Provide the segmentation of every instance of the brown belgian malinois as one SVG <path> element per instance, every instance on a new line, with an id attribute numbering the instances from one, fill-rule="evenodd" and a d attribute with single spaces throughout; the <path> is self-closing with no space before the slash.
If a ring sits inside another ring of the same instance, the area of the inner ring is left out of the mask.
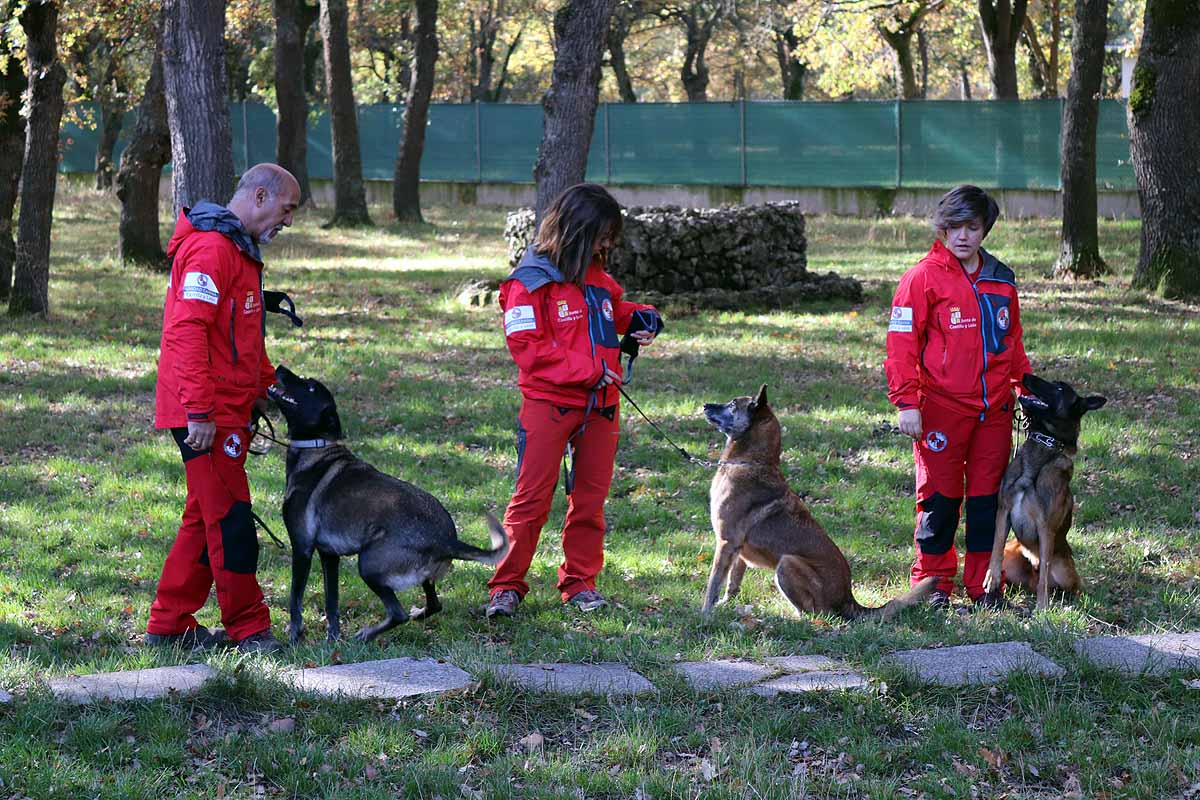
<path id="1" fill-rule="evenodd" d="M 767 401 L 766 385 L 762 385 L 756 397 L 738 397 L 725 404 L 705 404 L 704 414 L 728 438 L 710 489 L 710 510 L 717 546 L 701 612 L 707 615 L 713 610 L 722 583 L 727 582 L 723 604 L 737 595 L 747 566 L 773 569 L 778 589 L 799 611 L 814 613 L 831 612 L 849 620 L 864 618 L 886 620 L 927 598 L 939 579 L 930 577 L 879 609 L 861 606 L 852 595 L 850 569 L 844 555 L 809 512 L 801 498 L 789 488 L 780 468 L 781 428 Z"/>
<path id="2" fill-rule="evenodd" d="M 1028 392 L 1018 398 L 1029 425 L 1028 438 L 1007 468 L 1001 484 L 993 550 L 984 583 L 989 602 L 999 601 L 1001 589 L 1000 573 L 1003 568 L 1006 580 L 1037 592 L 1037 609 L 1046 607 L 1051 588 L 1074 594 L 1082 585 L 1066 535 L 1072 525 L 1073 499 L 1070 484 L 1082 415 L 1106 404 L 1104 396 L 1080 397 L 1071 386 L 1063 382 L 1050 382 L 1027 373 L 1021 382 Z M 1010 526 L 1016 538 L 1005 547 Z M 1039 569 L 1049 563 L 1050 569 Z"/>

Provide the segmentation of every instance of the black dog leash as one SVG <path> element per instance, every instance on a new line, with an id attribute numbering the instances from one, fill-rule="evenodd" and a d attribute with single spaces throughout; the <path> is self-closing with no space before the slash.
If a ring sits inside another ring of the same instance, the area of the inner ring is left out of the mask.
<path id="1" fill-rule="evenodd" d="M 654 421 L 650 419 L 627 392 L 621 384 L 617 384 L 618 391 L 633 407 L 646 422 L 673 448 L 687 461 L 708 468 L 712 468 L 714 463 L 706 460 L 700 459 L 692 455 L 674 442 Z"/>

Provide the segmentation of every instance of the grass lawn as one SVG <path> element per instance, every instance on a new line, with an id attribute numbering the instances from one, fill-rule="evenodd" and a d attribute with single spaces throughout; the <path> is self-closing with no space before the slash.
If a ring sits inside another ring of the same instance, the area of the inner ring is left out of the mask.
<path id="1" fill-rule="evenodd" d="M 1057 224 L 1001 221 L 988 243 L 1020 276 L 1027 349 L 1037 372 L 1109 398 L 1107 407 L 1085 419 L 1074 484 L 1077 501 L 1073 541 L 1086 590 L 1044 612 L 913 611 L 888 626 L 797 616 L 761 570 L 749 573 L 737 608 L 723 608 L 708 622 L 697 613 L 712 551 L 708 514 L 709 471 L 686 463 L 627 408 L 608 516 L 607 564 L 599 583 L 616 607 L 585 617 L 563 608 L 553 588 L 563 503 L 559 492 L 518 619 L 494 624 L 484 619 L 486 568 L 461 565 L 441 585 L 446 610 L 429 623 L 402 626 L 369 645 L 325 644 L 319 577 L 311 579 L 305 606 L 310 642 L 273 660 L 206 655 L 223 677 L 193 699 L 74 709 L 50 701 L 46 676 L 167 665 L 184 657 L 139 648 L 157 577 L 182 511 L 184 477 L 173 442 L 152 428 L 154 381 L 165 275 L 122 268 L 115 259 L 116 200 L 79 190 L 61 195 L 56 212 L 49 321 L 0 318 L 0 685 L 19 694 L 0 708 L 0 798 L 326 797 L 387 798 L 1195 797 L 1200 789 L 1200 682 L 1180 676 L 1132 680 L 1087 666 L 1070 647 L 1074 637 L 1200 627 L 1198 309 L 1128 290 L 1140 236 L 1136 222 L 1104 222 L 1101 249 L 1117 273 L 1103 284 L 1068 285 L 1044 278 L 1056 251 Z M 311 213 L 268 248 L 268 287 L 289 290 L 307 324 L 299 331 L 272 315 L 267 344 L 274 361 L 327 382 L 337 396 L 350 447 L 380 468 L 427 488 L 447 505 L 466 541 L 485 544 L 484 510 L 502 513 L 513 485 L 518 394 L 496 313 L 457 305 L 454 289 L 471 278 L 504 275 L 503 215 L 493 211 L 434 207 L 430 225 L 328 233 Z M 930 243 L 922 221 L 812 218 L 809 268 L 859 277 L 866 285 L 866 302 L 715 314 L 665 310 L 669 330 L 639 361 L 633 396 L 687 450 L 714 458 L 723 440 L 700 415 L 701 404 L 750 393 L 765 381 L 785 429 L 784 471 L 850 560 L 859 601 L 876 605 L 903 589 L 912 554 L 911 446 L 895 432 L 881 365 L 891 288 Z M 397 703 L 333 702 L 286 689 L 271 672 L 277 664 L 322 664 L 402 656 L 446 658 L 484 679 L 465 692 Z M 679 660 L 799 653 L 845 658 L 878 679 L 871 692 L 774 698 L 692 692 L 670 669 Z M 943 689 L 918 686 L 880 660 L 897 649 L 1012 639 L 1028 641 L 1067 669 L 1061 680 L 1015 677 L 996 688 Z M 486 676 L 489 663 L 555 661 L 622 661 L 653 680 L 660 692 L 634 700 L 565 699 L 512 690 Z M 284 460 L 278 448 L 249 464 L 256 508 L 280 534 Z M 281 635 L 290 574 L 288 556 L 264 538 L 259 575 Z M 382 608 L 348 563 L 342 573 L 343 630 L 351 632 L 378 619 Z M 200 622 L 218 624 L 214 598 Z"/>

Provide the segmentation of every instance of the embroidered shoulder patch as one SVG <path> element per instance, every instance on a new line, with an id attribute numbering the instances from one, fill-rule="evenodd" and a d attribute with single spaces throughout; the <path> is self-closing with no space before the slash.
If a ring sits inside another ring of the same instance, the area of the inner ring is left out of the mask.
<path id="1" fill-rule="evenodd" d="M 892 309 L 889 323 L 888 332 L 897 332 L 908 333 L 912 332 L 913 326 L 913 311 L 911 307 L 893 306 Z"/>
<path id="2" fill-rule="evenodd" d="M 537 324 L 533 307 L 529 305 L 511 307 L 504 315 L 504 324 L 506 337 L 518 332 L 537 329 Z"/>
<path id="3" fill-rule="evenodd" d="M 219 301 L 219 291 L 210 276 L 202 272 L 187 272 L 184 276 L 181 292 L 183 300 L 197 300 L 216 305 Z"/>

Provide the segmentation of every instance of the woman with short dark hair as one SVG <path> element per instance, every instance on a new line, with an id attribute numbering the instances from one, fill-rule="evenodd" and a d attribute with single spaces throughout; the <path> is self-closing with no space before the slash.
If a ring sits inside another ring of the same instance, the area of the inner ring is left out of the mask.
<path id="1" fill-rule="evenodd" d="M 587 612 L 608 605 L 594 583 L 602 566 L 605 531 L 604 506 L 610 487 L 619 430 L 620 334 L 629 334 L 641 345 L 649 344 L 663 325 L 654 307 L 624 301 L 622 288 L 605 270 L 608 252 L 621 236 L 623 221 L 620 204 L 601 186 L 580 183 L 565 190 L 546 208 L 534 244 L 526 251 L 514 272 L 500 285 L 506 343 L 518 368 L 518 383 L 522 398 L 518 421 L 516 486 L 503 520 L 512 546 L 490 581 L 487 616 L 512 616 L 529 588 L 525 578 L 550 509 L 561 463 L 566 455 L 568 506 L 562 534 L 564 561 L 558 571 L 557 587 L 563 601 Z"/>
<path id="2" fill-rule="evenodd" d="M 916 557 L 910 575 L 914 584 L 929 576 L 942 577 L 932 598 L 941 605 L 948 604 L 957 574 L 957 554 L 954 545 L 962 501 L 966 496 L 966 550 L 962 585 L 973 602 L 980 600 L 994 535 L 998 488 L 1010 454 L 1015 390 L 1030 366 L 1024 350 L 1014 272 L 980 246 L 1000 214 L 996 201 L 978 187 L 963 184 L 942 196 L 931 219 L 936 237 L 929 253 L 901 278 L 892 303 L 885 364 L 890 400 L 899 410 L 899 430 L 914 439 L 913 451 L 916 470 Z"/>

